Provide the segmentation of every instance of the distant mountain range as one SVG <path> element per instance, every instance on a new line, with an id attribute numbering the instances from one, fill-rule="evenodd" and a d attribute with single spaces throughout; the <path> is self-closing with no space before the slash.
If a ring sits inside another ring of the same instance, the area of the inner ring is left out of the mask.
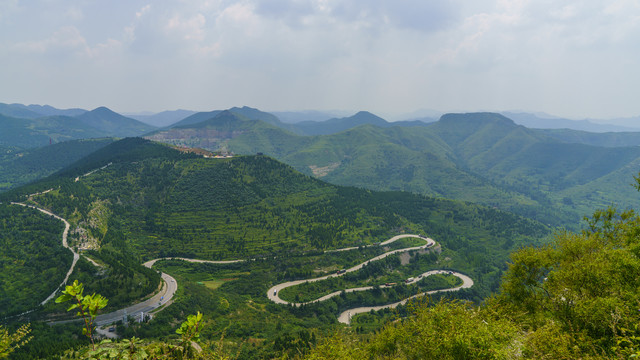
<path id="1" fill-rule="evenodd" d="M 159 129 L 101 107 L 75 116 L 57 115 L 23 118 L 0 115 L 0 149 L 9 153 L 71 139 L 137 136 L 172 144 L 240 154 L 263 153 L 291 165 L 301 172 L 335 184 L 362 187 L 377 190 L 400 190 L 492 205 L 552 224 L 576 224 L 583 215 L 613 203 L 623 207 L 634 206 L 638 195 L 629 185 L 640 166 L 640 132 L 590 132 L 565 129 L 531 129 L 518 124 L 504 115 L 492 113 L 446 114 L 437 121 L 422 120 L 391 122 L 364 110 L 351 116 L 318 121 L 284 122 L 273 114 L 248 107 L 236 107 L 226 110 L 194 113 L 167 127 Z M 14 104 L 1 107 L 27 116 L 37 111 L 57 112 L 45 106 L 18 106 Z M 516 115 L 523 121 L 534 121 L 536 116 Z M 5 188 L 15 186 L 15 180 L 9 180 Z M 175 118 L 189 113 L 172 113 Z"/>
<path id="2" fill-rule="evenodd" d="M 72 140 L 32 149 L 20 150 L 0 147 L 0 191 L 7 190 L 42 178 L 50 175 L 113 142 L 113 138 L 104 138 L 100 139 L 90 139 Z"/>
<path id="3" fill-rule="evenodd" d="M 227 109 L 249 118 L 257 119 L 257 116 L 262 116 L 262 120 L 301 135 L 315 135 L 335 133 L 365 123 L 381 126 L 419 126 L 437 121 L 442 114 L 433 110 L 421 110 L 406 114 L 399 120 L 389 122 L 374 114 L 364 111 L 346 117 L 344 111 L 319 111 L 315 110 L 299 111 L 282 111 L 262 112 L 256 116 L 248 113 L 255 110 L 245 106 Z M 534 129 L 570 129 L 591 132 L 631 132 L 640 131 L 640 117 L 620 118 L 606 120 L 590 119 L 578 120 L 568 119 L 542 113 L 534 113 L 518 111 L 505 111 L 500 113 L 511 119 L 517 124 Z M 134 113 L 122 114 L 128 117 L 158 128 L 187 125 L 205 120 L 224 110 L 215 110 L 207 112 L 198 112 L 190 110 L 179 109 L 154 113 Z M 48 105 L 36 105 L 10 104 L 0 103 L 0 114 L 11 117 L 34 119 L 46 116 L 65 116 L 76 117 L 89 111 L 77 108 L 67 109 L 58 109 Z M 384 124 L 380 120 L 389 123 Z"/>
<path id="4" fill-rule="evenodd" d="M 8 104 L 0 103 L 0 114 L 12 117 L 25 118 L 33 119 L 46 116 L 77 116 L 87 112 L 87 110 L 74 108 L 75 109 L 57 109 L 48 105 L 34 105 L 12 104 Z"/>
<path id="5" fill-rule="evenodd" d="M 544 115 L 540 115 L 522 112 L 502 112 L 500 113 L 511 119 L 518 124 L 522 125 L 529 128 L 542 129 L 569 129 L 600 133 L 605 132 L 617 132 L 640 131 L 640 119 L 636 119 L 635 124 L 632 122 L 628 122 L 624 125 L 618 125 L 611 123 L 603 123 L 590 120 L 574 120 Z"/>
<path id="6" fill-rule="evenodd" d="M 159 113 L 153 114 L 147 114 L 143 115 L 137 114 L 125 114 L 126 116 L 156 127 L 166 127 L 171 125 L 183 119 L 196 113 L 195 111 L 178 109 L 180 110 L 164 111 Z"/>
<path id="7" fill-rule="evenodd" d="M 24 148 L 31 148 L 48 145 L 53 142 L 60 142 L 75 139 L 139 136 L 154 130 L 154 127 L 116 113 L 102 106 L 91 111 L 86 111 L 78 109 L 57 110 L 47 106 L 38 106 L 34 105 L 26 106 L 0 104 L 0 145 Z M 78 114 L 76 115 L 63 115 L 65 114 Z"/>

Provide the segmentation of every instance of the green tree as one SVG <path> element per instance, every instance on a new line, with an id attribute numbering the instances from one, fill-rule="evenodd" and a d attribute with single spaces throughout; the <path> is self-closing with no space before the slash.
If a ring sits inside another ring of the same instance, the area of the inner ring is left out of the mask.
<path id="1" fill-rule="evenodd" d="M 79 309 L 77 315 L 82 317 L 84 322 L 83 335 L 87 336 L 91 341 L 93 350 L 95 350 L 95 345 L 93 335 L 95 328 L 94 321 L 98 310 L 104 308 L 107 304 L 108 300 L 99 294 L 83 295 L 84 285 L 75 280 L 73 284 L 66 287 L 61 296 L 56 299 L 56 303 L 60 303 L 69 301 L 73 301 L 72 305 L 67 310 Z"/>
<path id="2" fill-rule="evenodd" d="M 8 329 L 0 325 L 0 359 L 7 358 L 11 353 L 25 344 L 33 338 L 29 336 L 30 330 L 30 324 L 24 324 L 17 329 L 14 333 L 10 333 Z"/>

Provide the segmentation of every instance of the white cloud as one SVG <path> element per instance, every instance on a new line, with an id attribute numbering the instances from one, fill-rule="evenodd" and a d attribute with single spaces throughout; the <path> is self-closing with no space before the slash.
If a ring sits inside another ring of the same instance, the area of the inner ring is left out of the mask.
<path id="1" fill-rule="evenodd" d="M 53 50 L 78 50 L 82 51 L 87 49 L 86 41 L 77 28 L 73 26 L 66 26 L 57 30 L 49 37 L 45 39 L 37 41 L 19 42 L 15 46 L 18 50 L 29 52 L 42 53 Z"/>
<path id="2" fill-rule="evenodd" d="M 118 2 L 88 2 L 76 0 L 36 0 L 32 2 L 0 1 L 0 56 L 7 65 L 0 69 L 0 78 L 29 78 L 29 66 L 55 75 L 52 84 L 70 83 L 77 88 L 99 83 L 112 104 L 128 104 L 129 110 L 143 109 L 161 110 L 165 107 L 192 107 L 198 109 L 244 104 L 269 108 L 330 108 L 343 107 L 391 112 L 406 112 L 418 108 L 454 109 L 521 108 L 558 113 L 562 115 L 606 113 L 611 110 L 597 105 L 602 98 L 617 106 L 616 111 L 629 115 L 640 112 L 640 104 L 626 100 L 640 78 L 640 50 L 636 45 L 640 35 L 640 6 L 637 0 L 473 0 L 225 0 L 152 2 L 145 0 Z M 0 97 L 31 94 L 16 81 L 11 93 L 0 90 Z M 134 88 L 138 96 L 133 99 L 118 88 Z M 73 64 L 66 72 L 59 70 L 63 62 Z M 62 87 L 54 96 L 65 96 Z"/>
<path id="3" fill-rule="evenodd" d="M 181 38 L 188 41 L 192 40 L 201 41 L 205 39 L 205 32 L 204 27 L 206 23 L 205 17 L 201 14 L 197 14 L 188 18 L 183 18 L 180 16 L 175 16 L 170 19 L 169 20 L 166 27 L 167 32 L 171 34 L 177 34 Z"/>
<path id="4" fill-rule="evenodd" d="M 138 19 L 145 15 L 146 13 L 150 11 L 151 7 L 151 4 L 147 4 L 138 11 L 137 10 L 136 14 L 135 14 Z"/>

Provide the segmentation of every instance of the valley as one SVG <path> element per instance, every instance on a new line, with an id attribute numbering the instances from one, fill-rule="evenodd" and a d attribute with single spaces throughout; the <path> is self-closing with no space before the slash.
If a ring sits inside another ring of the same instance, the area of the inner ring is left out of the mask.
<path id="1" fill-rule="evenodd" d="M 258 322 L 266 322 L 259 351 L 284 353 L 291 350 L 272 348 L 287 334 L 301 337 L 301 331 L 322 332 L 335 328 L 341 313 L 357 307 L 395 304 L 420 293 L 458 287 L 456 276 L 447 279 L 448 273 L 464 272 L 477 284 L 455 292 L 455 297 L 479 301 L 497 289 L 510 248 L 540 242 L 551 233 L 545 225 L 504 212 L 481 206 L 399 192 L 380 192 L 330 185 L 303 174 L 266 156 L 256 155 L 217 159 L 178 151 L 166 146 L 140 139 L 122 139 L 106 146 L 52 177 L 0 194 L 3 202 L 24 201 L 24 194 L 30 194 L 25 203 L 58 214 L 70 223 L 69 246 L 85 248 L 71 277 L 82 281 L 88 291 L 102 294 L 109 299 L 108 307 L 98 320 L 100 324 L 124 317 L 123 307 L 132 318 L 140 311 L 153 313 L 153 321 L 148 324 L 117 327 L 119 336 L 146 336 L 163 331 L 178 319 L 186 308 L 199 310 L 216 318 L 208 336 L 215 338 L 224 332 L 227 339 L 238 339 L 252 332 Z M 276 285 L 335 273 L 340 269 L 354 269 L 344 275 L 345 287 L 334 289 L 341 294 L 319 303 L 293 308 L 273 303 L 266 294 Z M 45 304 L 26 318 L 53 321 L 68 319 L 54 304 Z M 407 234 L 425 234 L 440 241 L 436 250 L 421 254 Z M 340 290 L 370 281 L 370 290 L 342 294 Z M 419 285 L 403 284 L 387 287 L 387 283 L 399 283 L 422 274 L 425 278 Z M 366 326 L 372 331 L 382 325 L 391 314 L 383 311 L 379 322 Z M 447 269 L 443 278 L 425 275 L 442 268 Z M 155 292 L 167 285 L 177 285 L 167 291 Z M 243 344 L 233 351 L 249 351 Z M 278 324 L 288 323 L 284 334 Z M 228 327 L 231 322 L 238 329 L 232 332 Z M 219 284 L 210 288 L 199 283 Z M 167 275 L 159 275 L 151 266 Z M 85 243 L 96 244 L 86 249 Z"/>
<path id="2" fill-rule="evenodd" d="M 38 149 L 9 148 L 6 167 L 16 169 L 0 196 L 0 210 L 8 238 L 0 242 L 4 251 L 1 301 L 12 304 L 4 314 L 8 324 L 30 322 L 56 324 L 50 329 L 37 327 L 37 339 L 16 354 L 25 359 L 36 353 L 60 354 L 61 349 L 86 344 L 79 338 L 66 345 L 51 343 L 52 334 L 73 329 L 73 314 L 50 301 L 59 283 L 79 279 L 89 293 L 99 293 L 110 300 L 95 322 L 112 327 L 109 337 L 156 339 L 170 333 L 188 314 L 205 313 L 207 341 L 224 343 L 227 353 L 242 358 L 286 357 L 314 352 L 338 330 L 372 340 L 380 330 L 393 328 L 396 318 L 411 319 L 424 303 L 436 309 L 449 300 L 488 306 L 505 293 L 519 253 L 533 247 L 547 248 L 559 238 L 557 228 L 586 228 L 576 218 L 608 203 L 631 204 L 638 195 L 630 185 L 640 154 L 636 148 L 603 145 L 570 143 L 554 137 L 518 125 L 498 114 L 445 114 L 439 121 L 391 125 L 369 113 L 358 113 L 353 118 L 333 119 L 322 135 L 310 123 L 304 131 L 252 108 L 194 114 L 171 127 L 151 132 L 144 138 L 74 140 Z M 38 269 L 49 268 L 41 274 L 61 274 L 43 277 L 30 270 L 24 259 L 35 258 L 44 252 L 30 241 L 37 227 L 50 228 L 49 258 L 40 259 Z M 23 161 L 52 165 L 20 184 L 28 168 Z M 24 292 L 34 282 L 40 282 L 37 292 Z M 22 271 L 22 284 L 8 275 Z M 56 214 L 51 225 L 43 226 L 48 214 Z M 609 134 L 602 143 L 614 144 Z M 65 161 L 53 162 L 58 153 Z"/>

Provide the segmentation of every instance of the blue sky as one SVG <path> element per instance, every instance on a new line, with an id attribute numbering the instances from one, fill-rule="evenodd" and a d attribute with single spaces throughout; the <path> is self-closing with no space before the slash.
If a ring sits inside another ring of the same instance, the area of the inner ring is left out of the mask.
<path id="1" fill-rule="evenodd" d="M 564 0 L 312 0 L 182 1 L 0 0 L 0 102 L 49 104 L 60 108 L 73 107 L 92 108 L 103 105 L 121 112 L 176 109 L 209 110 L 245 105 L 267 110 L 367 110 L 383 115 L 397 115 L 425 108 L 445 111 L 513 110 L 540 111 L 572 118 L 608 118 L 640 115 L 636 89 L 640 79 L 640 6 L 637 0 L 584 1 Z"/>

